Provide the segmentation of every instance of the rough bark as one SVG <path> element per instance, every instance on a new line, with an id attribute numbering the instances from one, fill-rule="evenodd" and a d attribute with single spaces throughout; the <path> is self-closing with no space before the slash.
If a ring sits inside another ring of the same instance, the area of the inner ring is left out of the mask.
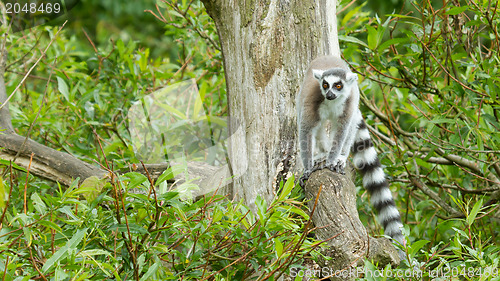
<path id="1" fill-rule="evenodd" d="M 40 144 L 32 140 L 13 133 L 11 134 L 0 134 L 0 158 L 10 161 L 26 169 L 30 166 L 30 172 L 38 176 L 69 186 L 73 180 L 77 178 L 84 179 L 91 176 L 103 177 L 106 173 L 106 171 L 82 161 L 69 154 L 55 150 Z M 31 154 L 33 154 L 33 158 L 30 165 Z"/>
<path id="2" fill-rule="evenodd" d="M 336 31 L 335 1 L 318 0 L 310 1 L 297 1 L 271 0 L 265 1 L 203 0 L 204 5 L 216 24 L 223 53 L 227 87 L 228 101 L 231 118 L 237 120 L 241 125 L 237 131 L 229 128 L 233 140 L 228 149 L 234 180 L 233 193 L 239 198 L 244 198 L 249 208 L 254 208 L 255 198 L 259 195 L 270 201 L 275 193 L 277 184 L 280 180 L 300 171 L 300 164 L 297 160 L 295 98 L 308 63 L 317 56 L 323 54 L 339 55 Z"/>
<path id="3" fill-rule="evenodd" d="M 383 237 L 379 238 L 374 238 L 369 236 L 359 217 L 356 205 L 356 189 L 351 179 L 351 174 L 349 170 L 345 176 L 332 172 L 328 169 L 324 169 L 313 173 L 307 182 L 305 188 L 307 198 L 315 198 L 321 188 L 321 192 L 312 220 L 318 228 L 315 232 L 316 239 L 325 240 L 335 236 L 335 238 L 328 241 L 328 247 L 322 254 L 333 258 L 331 261 L 323 261 L 322 265 L 334 270 L 345 270 L 348 272 L 356 272 L 355 267 L 363 265 L 365 257 L 371 260 L 377 261 L 382 267 L 388 264 L 398 265 L 400 261 L 399 254 L 389 239 Z M 312 209 L 315 202 L 311 200 L 308 205 Z M 349 280 L 343 277 L 341 278 L 332 278 L 332 280 Z"/>

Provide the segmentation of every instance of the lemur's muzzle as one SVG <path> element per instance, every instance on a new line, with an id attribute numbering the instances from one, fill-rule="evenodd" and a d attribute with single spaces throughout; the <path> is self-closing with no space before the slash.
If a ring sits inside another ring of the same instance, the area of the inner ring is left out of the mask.
<path id="1" fill-rule="evenodd" d="M 330 91 L 329 90 L 326 94 L 326 99 L 331 100 L 333 100 L 337 98 L 337 95 L 336 95 Z"/>

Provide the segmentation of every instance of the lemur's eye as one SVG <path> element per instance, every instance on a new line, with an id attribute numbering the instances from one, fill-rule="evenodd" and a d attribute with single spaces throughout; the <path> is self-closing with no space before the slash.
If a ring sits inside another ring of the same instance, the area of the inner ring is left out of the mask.
<path id="1" fill-rule="evenodd" d="M 325 88 L 325 90 L 328 89 L 329 86 L 327 82 L 323 82 L 322 86 L 324 90 Z"/>
<path id="2" fill-rule="evenodd" d="M 337 90 L 341 90 L 343 87 L 344 86 L 340 83 L 336 84 L 335 86 Z"/>

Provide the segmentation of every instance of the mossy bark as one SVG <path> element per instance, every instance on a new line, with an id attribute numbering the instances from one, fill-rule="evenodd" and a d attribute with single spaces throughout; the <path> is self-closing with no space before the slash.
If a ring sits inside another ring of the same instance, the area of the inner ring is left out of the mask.
<path id="1" fill-rule="evenodd" d="M 336 20 L 324 15 L 331 14 L 335 15 L 335 5 L 332 11 L 325 11 L 332 8 L 332 1 L 318 0 L 313 1 L 255 0 L 234 1 L 230 0 L 203 0 L 207 11 L 216 23 L 223 53 L 230 115 L 241 126 L 229 128 L 232 136 L 228 149 L 234 177 L 233 194 L 238 198 L 244 198 L 249 207 L 254 208 L 255 198 L 259 195 L 270 201 L 275 194 L 279 181 L 299 172 L 301 168 L 296 158 L 297 152 L 296 138 L 297 134 L 295 100 L 305 71 L 310 61 L 317 56 L 334 52 L 338 56 L 338 38 L 332 38 L 328 30 L 336 30 Z"/>

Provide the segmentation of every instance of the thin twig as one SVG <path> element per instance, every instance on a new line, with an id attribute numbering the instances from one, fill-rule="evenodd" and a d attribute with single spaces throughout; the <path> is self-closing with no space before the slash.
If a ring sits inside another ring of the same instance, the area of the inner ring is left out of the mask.
<path id="1" fill-rule="evenodd" d="M 26 175 L 26 180 L 24 188 L 24 213 L 26 216 L 27 212 L 27 188 L 29 177 L 31 165 L 33 159 L 34 153 L 31 153 L 30 159 L 27 170 Z"/>
<path id="2" fill-rule="evenodd" d="M 464 88 L 469 90 L 479 95 L 484 97 L 488 97 L 488 95 L 484 93 L 482 93 L 478 91 L 473 89 L 466 85 L 461 81 L 456 78 L 447 71 L 447 70 L 439 61 L 431 51 L 425 44 L 422 44 L 432 57 L 445 73 L 453 80 L 459 84 Z M 419 39 L 416 33 L 412 31 L 417 39 L 422 43 L 421 39 Z"/>
<path id="3" fill-rule="evenodd" d="M 447 212 L 452 216 L 460 217 L 464 215 L 457 211 L 449 205 L 436 193 L 430 189 L 422 182 L 419 179 L 412 175 L 409 175 L 412 184 L 417 187 L 424 193 L 430 197 L 440 206 Z"/>
<path id="4" fill-rule="evenodd" d="M 45 55 L 48 50 L 57 37 L 57 36 L 62 29 L 63 29 L 65 25 L 68 21 L 66 20 L 56 33 L 55 35 L 44 50 L 39 58 L 28 71 L 20 82 L 17 86 L 5 101 L 0 107 L 0 110 L 5 106 L 17 91 L 24 83 L 24 82 L 27 78 L 29 75 L 34 69 Z"/>
<path id="5" fill-rule="evenodd" d="M 30 260 L 35 269 L 42 278 L 42 279 L 46 281 L 47 279 L 40 270 L 36 263 L 36 261 L 35 261 L 33 256 L 31 247 L 28 247 L 30 252 Z"/>

